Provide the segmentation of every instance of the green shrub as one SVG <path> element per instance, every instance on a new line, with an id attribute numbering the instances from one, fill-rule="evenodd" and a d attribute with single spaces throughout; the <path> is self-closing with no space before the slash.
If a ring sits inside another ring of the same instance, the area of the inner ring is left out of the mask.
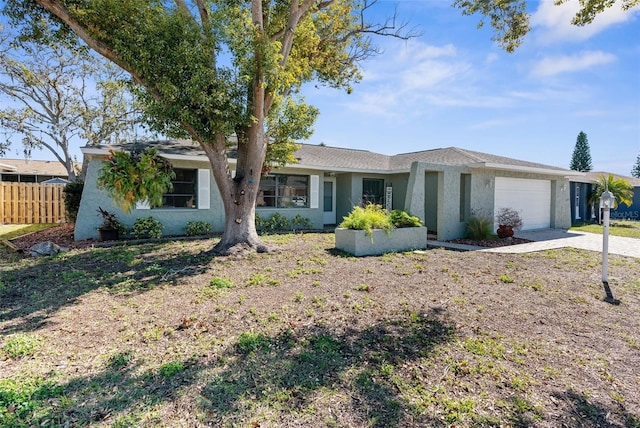
<path id="1" fill-rule="evenodd" d="M 67 220 L 72 223 L 75 223 L 77 216 L 81 200 L 81 198 L 84 186 L 84 181 L 78 180 L 66 184 L 63 190 L 63 195 L 66 214 Z"/>
<path id="2" fill-rule="evenodd" d="M 212 227 L 210 223 L 203 221 L 188 221 L 185 230 L 187 236 L 204 235 L 211 233 Z"/>
<path id="3" fill-rule="evenodd" d="M 294 229 L 311 229 L 312 227 L 310 219 L 306 217 L 302 217 L 301 215 L 297 214 L 292 218 L 290 222 L 291 224 Z"/>
<path id="4" fill-rule="evenodd" d="M 473 216 L 467 221 L 466 228 L 467 236 L 472 239 L 481 240 L 486 239 L 492 235 L 492 224 L 491 220 L 486 217 L 482 216 Z"/>
<path id="5" fill-rule="evenodd" d="M 394 227 L 388 212 L 381 205 L 369 204 L 364 207 L 355 206 L 348 216 L 344 217 L 342 222 L 338 227 L 359 230 L 364 230 L 367 236 L 371 236 L 374 229 L 381 229 L 390 232 Z"/>
<path id="6" fill-rule="evenodd" d="M 158 220 L 150 216 L 148 217 L 140 218 L 136 219 L 131 231 L 136 238 L 143 238 L 148 237 L 156 239 L 162 237 L 162 231 L 164 227 L 162 223 Z"/>
<path id="7" fill-rule="evenodd" d="M 265 233 L 273 233 L 279 231 L 298 229 L 311 229 L 312 225 L 310 219 L 297 214 L 290 220 L 280 213 L 275 213 L 267 219 L 262 217 L 256 213 L 255 218 L 256 229 L 260 232 Z"/>
<path id="8" fill-rule="evenodd" d="M 396 228 L 413 227 L 421 227 L 422 223 L 420 219 L 416 216 L 411 215 L 405 211 L 401 210 L 392 210 L 389 215 L 392 223 Z"/>
<path id="9" fill-rule="evenodd" d="M 267 219 L 265 219 L 257 214 L 255 215 L 256 229 L 261 232 L 266 233 L 271 233 L 284 230 L 290 230 L 292 227 L 292 223 L 283 215 L 279 213 L 275 213 Z"/>

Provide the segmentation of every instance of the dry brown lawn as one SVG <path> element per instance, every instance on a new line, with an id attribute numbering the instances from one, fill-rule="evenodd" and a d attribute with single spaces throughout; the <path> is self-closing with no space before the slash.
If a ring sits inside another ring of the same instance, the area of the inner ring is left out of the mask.
<path id="1" fill-rule="evenodd" d="M 522 255 L 453 252 L 445 250 L 356 258 L 335 251 L 333 234 L 291 234 L 265 237 L 281 251 L 240 257 L 214 257 L 208 252 L 216 239 L 161 242 L 103 248 L 84 247 L 50 258 L 26 258 L 0 249 L 0 425 L 6 427 L 35 426 L 246 427 L 480 427 L 640 427 L 640 259 L 609 257 L 611 287 L 619 305 L 604 302 L 599 253 L 565 249 Z"/>

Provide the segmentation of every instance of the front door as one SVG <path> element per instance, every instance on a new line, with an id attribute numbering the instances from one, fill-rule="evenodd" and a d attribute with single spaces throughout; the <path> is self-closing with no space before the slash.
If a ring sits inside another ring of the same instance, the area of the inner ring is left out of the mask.
<path id="1" fill-rule="evenodd" d="M 335 195 L 336 181 L 335 177 L 324 177 L 323 202 L 323 223 L 326 225 L 332 225 L 336 224 L 336 200 Z"/>

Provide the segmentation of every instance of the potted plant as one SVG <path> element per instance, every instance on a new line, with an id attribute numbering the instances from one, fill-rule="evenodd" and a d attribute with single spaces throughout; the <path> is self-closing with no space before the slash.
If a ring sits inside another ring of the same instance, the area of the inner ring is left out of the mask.
<path id="1" fill-rule="evenodd" d="M 500 238 L 509 238 L 514 235 L 514 231 L 519 229 L 523 226 L 523 222 L 520 216 L 519 212 L 511 208 L 501 208 L 496 215 L 496 221 L 498 225 L 497 234 Z"/>
<path id="2" fill-rule="evenodd" d="M 124 227 L 118 220 L 115 214 L 98 207 L 97 211 L 102 217 L 103 221 L 102 225 L 98 228 L 100 241 L 105 241 L 118 240 L 119 238 L 120 231 L 124 229 Z"/>

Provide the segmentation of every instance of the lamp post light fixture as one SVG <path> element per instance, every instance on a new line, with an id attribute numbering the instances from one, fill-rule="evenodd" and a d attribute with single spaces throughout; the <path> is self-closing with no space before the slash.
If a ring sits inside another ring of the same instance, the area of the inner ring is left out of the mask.
<path id="1" fill-rule="evenodd" d="M 607 295 L 606 299 L 610 301 L 614 301 L 608 282 L 608 245 L 609 231 L 610 209 L 612 208 L 614 201 L 614 195 L 606 188 L 601 197 L 601 205 L 603 213 L 603 239 L 602 262 L 602 281 Z"/>

